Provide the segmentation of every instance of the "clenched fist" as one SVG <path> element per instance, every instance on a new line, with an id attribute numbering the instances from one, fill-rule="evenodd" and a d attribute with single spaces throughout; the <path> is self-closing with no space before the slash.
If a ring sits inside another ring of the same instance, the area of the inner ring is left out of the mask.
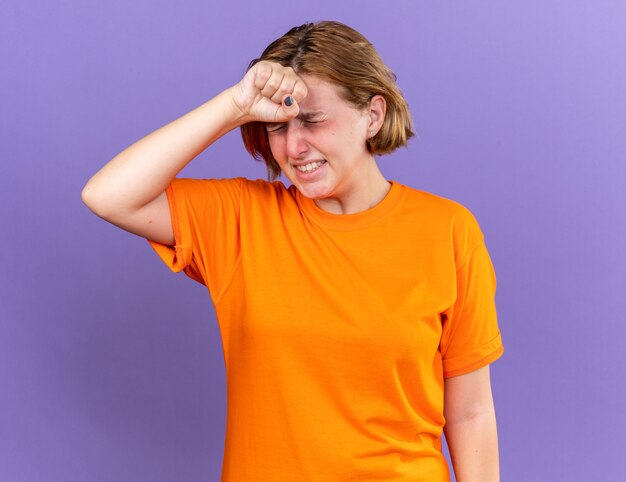
<path id="1" fill-rule="evenodd" d="M 251 67 L 240 82 L 231 88 L 232 102 L 239 112 L 244 123 L 256 121 L 261 122 L 285 122 L 297 116 L 299 112 L 298 103 L 307 96 L 307 88 L 303 81 L 291 67 L 285 67 L 275 62 L 261 61 Z"/>

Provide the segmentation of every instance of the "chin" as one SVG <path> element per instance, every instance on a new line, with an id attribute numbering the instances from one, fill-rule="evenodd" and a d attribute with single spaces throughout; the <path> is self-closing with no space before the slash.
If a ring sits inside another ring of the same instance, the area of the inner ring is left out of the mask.
<path id="1" fill-rule="evenodd" d="M 294 183 L 297 188 L 303 196 L 314 200 L 328 197 L 330 193 L 328 188 L 324 186 L 319 186 L 311 185 L 307 184 L 303 185 L 299 183 Z"/>

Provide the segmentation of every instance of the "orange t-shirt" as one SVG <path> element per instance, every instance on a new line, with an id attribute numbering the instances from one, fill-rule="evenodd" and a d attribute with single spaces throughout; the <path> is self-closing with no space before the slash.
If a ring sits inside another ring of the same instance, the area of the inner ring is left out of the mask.
<path id="1" fill-rule="evenodd" d="M 183 269 L 189 276 L 206 285 L 213 300 L 222 337 L 227 379 L 227 417 L 222 482 L 449 481 L 449 470 L 442 451 L 444 379 L 476 370 L 504 354 L 494 304 L 496 277 L 478 224 L 470 211 L 456 202 L 394 182 L 385 198 L 374 207 L 357 214 L 338 215 L 325 212 L 291 185 L 288 189 L 282 183 L 238 178 L 215 180 L 174 179 L 167 190 L 175 236 L 175 248 L 151 242 L 160 257 L 175 273 Z"/>

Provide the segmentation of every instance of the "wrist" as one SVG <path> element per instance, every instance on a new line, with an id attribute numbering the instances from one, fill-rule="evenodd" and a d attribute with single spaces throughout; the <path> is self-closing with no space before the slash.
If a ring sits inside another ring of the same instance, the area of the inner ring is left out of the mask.
<path id="1" fill-rule="evenodd" d="M 235 127 L 239 127 L 253 120 L 239 105 L 236 100 L 235 93 L 236 85 L 223 91 L 221 95 L 223 95 L 225 104 L 224 107 L 224 111 L 229 120 L 235 124 Z"/>

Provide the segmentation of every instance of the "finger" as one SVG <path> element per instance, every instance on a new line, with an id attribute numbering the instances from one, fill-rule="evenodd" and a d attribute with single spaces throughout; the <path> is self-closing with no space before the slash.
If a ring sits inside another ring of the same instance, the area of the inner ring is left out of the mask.
<path id="1" fill-rule="evenodd" d="M 279 88 L 270 99 L 277 104 L 279 104 L 283 101 L 284 97 L 288 95 L 293 94 L 293 90 L 297 79 L 292 76 L 285 75 Z"/>
<path id="2" fill-rule="evenodd" d="M 284 71 L 273 70 L 271 76 L 267 81 L 265 85 L 261 90 L 261 94 L 266 98 L 271 99 L 281 86 L 284 76 Z"/>
<path id="3" fill-rule="evenodd" d="M 254 87 L 260 91 L 264 88 L 267 82 L 270 78 L 273 71 L 271 63 L 265 62 L 260 62 L 253 67 L 254 71 L 253 73 L 254 77 Z"/>
<path id="4" fill-rule="evenodd" d="M 282 101 L 276 113 L 276 121 L 283 122 L 296 117 L 299 113 L 299 106 L 296 100 L 293 95 L 286 95 Z"/>
<path id="5" fill-rule="evenodd" d="M 292 95 L 297 102 L 302 102 L 307 95 L 308 91 L 307 87 L 306 86 L 303 81 L 299 78 L 298 78 L 293 88 L 293 93 Z"/>

